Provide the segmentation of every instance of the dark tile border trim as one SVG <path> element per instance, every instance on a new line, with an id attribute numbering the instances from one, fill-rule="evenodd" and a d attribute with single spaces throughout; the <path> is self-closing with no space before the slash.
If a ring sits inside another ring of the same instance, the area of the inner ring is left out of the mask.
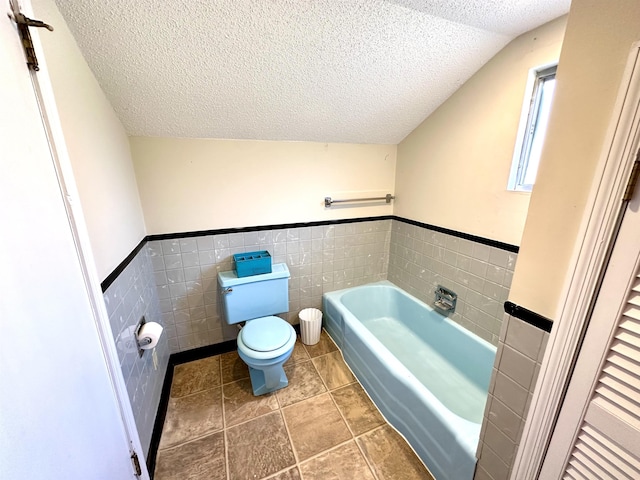
<path id="1" fill-rule="evenodd" d="M 231 340 L 220 343 L 176 353 L 170 355 L 159 402 L 146 461 L 148 471 L 151 480 L 153 480 L 157 457 L 162 431 L 166 418 L 170 396 L 171 388 L 175 366 L 181 364 L 237 350 L 237 344 L 235 340 Z M 297 335 L 300 335 L 300 329 L 299 325 L 293 325 Z"/>
<path id="2" fill-rule="evenodd" d="M 147 235 L 136 247 L 101 284 L 103 294 L 128 265 L 147 242 L 152 241 L 185 238 L 233 233 L 240 233 L 257 231 L 335 225 L 351 223 L 358 223 L 370 221 L 395 220 L 412 225 L 461 238 L 508 251 L 517 254 L 520 248 L 517 246 L 469 234 L 392 215 L 385 216 L 354 218 L 311 222 L 256 226 L 239 228 L 232 228 L 164 234 Z"/>
<path id="3" fill-rule="evenodd" d="M 135 257 L 147 242 L 147 236 L 140 241 L 140 242 L 133 250 L 105 279 L 101 284 L 101 287 L 103 294 L 110 286 L 124 270 Z"/>
<path id="4" fill-rule="evenodd" d="M 137 254 L 148 241 L 198 237 L 198 236 L 215 235 L 233 233 L 240 233 L 258 231 L 293 228 L 334 225 L 334 224 L 357 223 L 361 222 L 394 219 L 394 216 L 382 216 L 378 217 L 368 217 L 311 222 L 256 226 L 237 228 L 229 228 L 165 234 L 147 235 L 135 248 L 114 270 L 101 284 L 103 294 L 124 270 Z"/>
<path id="5" fill-rule="evenodd" d="M 401 222 L 446 234 L 465 239 L 489 246 L 498 248 L 514 253 L 519 253 L 519 248 L 518 246 L 505 243 L 498 241 L 461 232 L 416 221 L 395 216 L 392 218 Z"/>
<path id="6" fill-rule="evenodd" d="M 150 479 L 153 480 L 157 458 L 157 454 L 160 442 L 162 431 L 166 417 L 170 395 L 171 386 L 173 378 L 174 366 L 171 361 L 171 356 L 170 356 L 163 383 L 160 400 L 158 405 L 148 452 L 146 459 L 146 463 Z"/>
<path id="7" fill-rule="evenodd" d="M 257 231 L 307 227 L 322 226 L 327 226 L 336 224 L 355 223 L 393 219 L 397 217 L 386 215 L 388 216 L 354 218 L 348 219 L 339 219 L 323 221 L 304 222 L 283 224 L 255 226 L 238 228 L 229 228 L 213 230 L 209 230 L 164 234 L 150 235 L 146 237 L 149 241 L 181 238 L 185 238 L 209 235 L 236 233 L 240 233 Z"/>
<path id="8" fill-rule="evenodd" d="M 174 366 L 206 358 L 217 355 L 235 351 L 237 348 L 237 344 L 235 340 L 231 340 L 220 343 L 206 346 L 171 354 L 169 362 Z"/>
<path id="9" fill-rule="evenodd" d="M 504 305 L 504 309 L 506 313 L 548 333 L 550 333 L 553 325 L 553 322 L 549 319 L 532 311 L 508 301 Z"/>

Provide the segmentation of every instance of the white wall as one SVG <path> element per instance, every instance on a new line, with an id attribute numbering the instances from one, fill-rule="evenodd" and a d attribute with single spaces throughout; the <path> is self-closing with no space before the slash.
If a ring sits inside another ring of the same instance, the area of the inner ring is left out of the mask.
<path id="1" fill-rule="evenodd" d="M 99 277 L 102 281 L 135 247 L 145 235 L 144 222 L 126 133 L 84 59 L 69 29 L 52 0 L 32 0 L 35 16 L 54 26 L 54 32 L 44 32 L 41 36 L 59 113 L 86 222 Z"/>
<path id="2" fill-rule="evenodd" d="M 530 69 L 558 60 L 567 17 L 561 17 L 515 39 L 493 58 L 408 136 L 399 144 L 396 189 L 398 197 L 394 213 L 399 216 L 512 244 L 519 245 L 529 202 L 529 193 L 510 192 L 506 190 L 527 81 Z"/>
<path id="3" fill-rule="evenodd" d="M 75 246 L 22 49 L 15 27 L 6 14 L 0 21 L 0 126 L 1 164 L 0 187 L 0 224 L 3 230 L 0 239 L 0 377 L 0 478 L 7 480 L 95 479 L 104 480 L 133 478 L 128 446 L 90 305 Z M 47 82 L 44 68 L 38 75 L 42 82 Z"/>
<path id="4" fill-rule="evenodd" d="M 640 3 L 636 0 L 623 0 L 605 3 L 594 0 L 573 0 L 558 70 L 554 105 L 535 187 L 533 192 L 510 296 L 511 301 L 553 319 L 557 317 L 559 302 L 563 298 L 565 278 L 573 252 L 580 241 L 579 228 L 597 164 L 603 150 L 606 134 L 618 92 L 623 71 L 633 42 L 640 40 Z"/>
<path id="5" fill-rule="evenodd" d="M 325 144 L 321 143 L 132 137 L 130 141 L 148 233 L 154 234 L 326 220 L 333 219 L 388 215 L 393 213 L 393 205 L 382 204 L 324 208 L 324 196 L 343 197 L 394 194 L 396 145 Z"/>

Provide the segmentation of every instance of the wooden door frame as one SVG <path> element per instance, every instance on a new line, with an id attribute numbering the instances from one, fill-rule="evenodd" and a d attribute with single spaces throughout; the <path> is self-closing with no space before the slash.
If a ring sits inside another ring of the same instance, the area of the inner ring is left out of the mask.
<path id="1" fill-rule="evenodd" d="M 602 279 L 619 224 L 621 213 L 621 201 L 636 155 L 640 125 L 640 42 L 635 42 L 631 50 L 609 126 L 600 160 L 597 167 L 569 270 L 565 279 L 564 296 L 552 330 L 511 474 L 511 480 L 537 479 L 566 391 Z"/>

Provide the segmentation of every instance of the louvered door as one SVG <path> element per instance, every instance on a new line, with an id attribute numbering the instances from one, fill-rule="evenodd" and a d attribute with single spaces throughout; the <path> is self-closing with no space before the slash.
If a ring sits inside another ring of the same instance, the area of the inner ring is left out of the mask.
<path id="1" fill-rule="evenodd" d="M 560 478 L 569 480 L 620 479 L 640 480 L 640 203 L 636 197 L 626 212 L 576 365 L 539 477 L 542 480 L 556 480 Z"/>
<path id="2" fill-rule="evenodd" d="M 619 323 L 586 413 L 565 473 L 566 479 L 624 479 L 635 480 L 640 479 L 640 460 L 637 456 L 640 443 L 640 279 L 636 276 L 632 285 L 630 294 L 620 316 Z"/>

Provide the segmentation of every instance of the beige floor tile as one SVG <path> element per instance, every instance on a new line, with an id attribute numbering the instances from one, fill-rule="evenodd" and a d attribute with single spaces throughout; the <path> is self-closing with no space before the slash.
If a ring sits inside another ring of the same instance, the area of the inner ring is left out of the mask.
<path id="1" fill-rule="evenodd" d="M 286 406 L 325 392 L 326 390 L 321 378 L 310 360 L 308 361 L 284 366 L 284 370 L 287 376 L 289 382 L 288 386 L 277 391 L 276 394 L 281 406 Z"/>
<path id="2" fill-rule="evenodd" d="M 338 349 L 325 330 L 322 330 L 319 342 L 314 345 L 304 345 L 304 346 L 311 358 L 329 353 Z"/>
<path id="3" fill-rule="evenodd" d="M 226 353 L 220 356 L 222 376 L 222 383 L 227 383 L 247 378 L 249 378 L 249 370 L 247 365 L 239 358 L 237 351 Z"/>
<path id="4" fill-rule="evenodd" d="M 300 461 L 304 460 L 323 451 L 331 448 L 353 437 L 352 436 L 343 420 L 330 395 L 326 393 L 303 401 L 282 409 L 292 442 Z"/>
<path id="5" fill-rule="evenodd" d="M 269 478 L 269 480 L 301 480 L 300 472 L 297 467 L 288 470 L 280 473 Z"/>
<path id="6" fill-rule="evenodd" d="M 377 476 L 386 480 L 424 480 L 433 478 L 403 438 L 390 426 L 386 425 L 359 437 L 357 441 L 373 468 Z"/>
<path id="7" fill-rule="evenodd" d="M 226 480 L 226 469 L 224 439 L 224 432 L 218 432 L 203 438 L 169 449 L 159 451 L 154 478 L 156 480 Z"/>
<path id="8" fill-rule="evenodd" d="M 304 346 L 298 339 L 291 358 L 284 366 L 290 385 L 272 394 L 255 397 L 252 392 L 247 367 L 234 352 L 176 366 L 167 415 L 158 453 L 155 480 L 226 480 L 228 467 L 228 480 L 330 480 L 351 479 L 408 480 L 432 478 L 402 437 L 389 427 L 345 365 L 338 350 L 324 330 L 320 342 L 314 346 Z M 221 432 L 225 412 L 226 430 Z M 301 463 L 296 467 L 295 450 Z M 224 459 L 226 447 L 228 462 Z"/>
<path id="9" fill-rule="evenodd" d="M 239 381 L 226 384 L 223 387 L 223 394 L 225 421 L 227 427 L 232 426 L 278 409 L 279 407 L 275 393 L 271 393 L 264 395 L 254 396 L 252 389 L 250 379 L 245 379 Z"/>
<path id="10" fill-rule="evenodd" d="M 354 382 L 355 379 L 350 370 L 344 361 L 340 351 L 335 351 L 312 359 L 314 365 L 327 386 L 331 390 Z"/>
<path id="11" fill-rule="evenodd" d="M 298 338 L 294 346 L 294 349 L 291 356 L 285 363 L 285 365 L 288 365 L 305 361 L 309 360 L 310 358 L 304 346 L 298 336 Z"/>
<path id="12" fill-rule="evenodd" d="M 220 360 L 220 355 L 182 364 L 175 366 L 171 391 L 171 397 L 180 397 L 221 385 Z"/>
<path id="13" fill-rule="evenodd" d="M 302 463 L 300 467 L 304 480 L 373 480 L 375 478 L 360 451 L 353 440 L 346 444 L 324 453 L 306 462 Z"/>
<path id="14" fill-rule="evenodd" d="M 345 418 L 354 435 L 359 435 L 386 423 L 384 419 L 361 386 L 357 383 L 352 384 L 335 390 L 331 393 L 339 409 Z"/>
<path id="15" fill-rule="evenodd" d="M 295 459 L 281 413 L 277 411 L 257 418 L 245 423 L 226 429 L 227 433 L 229 468 L 229 480 L 253 480 L 262 478 L 285 469 L 295 464 Z"/>
<path id="16" fill-rule="evenodd" d="M 171 447 L 217 431 L 223 429 L 222 412 L 222 400 L 221 387 L 214 388 L 189 395 L 170 399 L 159 448 L 162 449 Z"/>

